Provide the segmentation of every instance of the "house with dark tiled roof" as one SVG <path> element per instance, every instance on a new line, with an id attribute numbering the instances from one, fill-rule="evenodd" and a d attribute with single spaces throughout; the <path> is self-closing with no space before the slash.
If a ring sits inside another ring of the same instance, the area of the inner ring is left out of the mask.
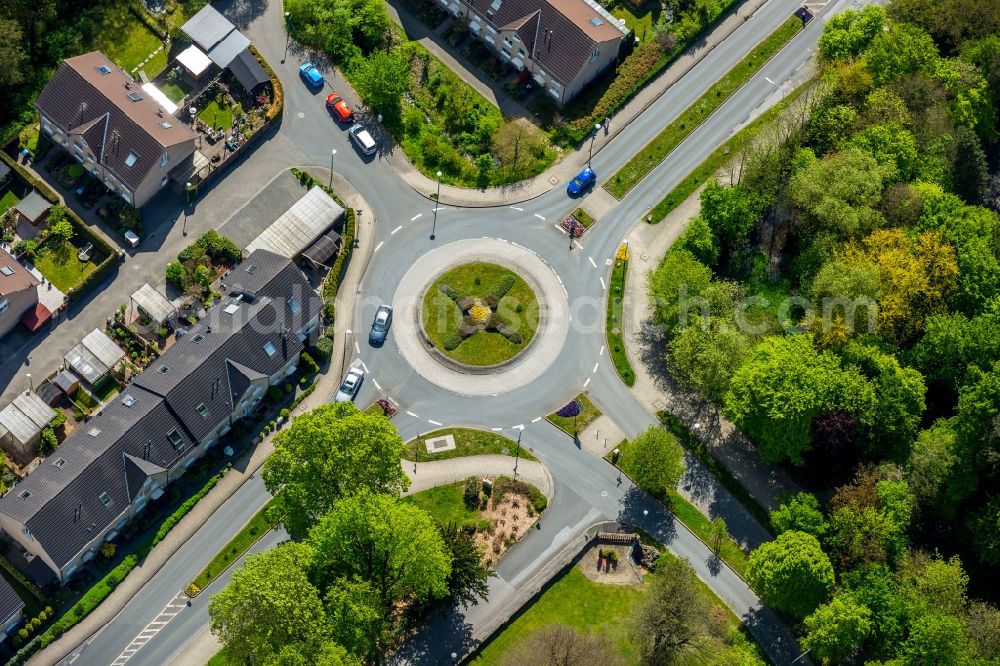
<path id="1" fill-rule="evenodd" d="M 595 78 L 616 62 L 623 39 L 630 33 L 623 23 L 616 19 L 595 0 L 439 0 L 453 15 L 465 17 L 470 32 L 499 54 L 502 59 L 522 71 L 528 71 L 535 82 L 559 105 L 565 104 L 577 95 Z"/>
<path id="2" fill-rule="evenodd" d="M 63 60 L 40 95 L 34 107 L 39 111 L 41 130 L 73 155 L 83 166 L 128 203 L 139 208 L 169 183 L 171 172 L 192 159 L 197 135 L 185 124 L 175 118 L 128 74 L 100 52 L 95 51 Z"/>
<path id="3" fill-rule="evenodd" d="M 249 415 L 261 402 L 269 386 L 283 383 L 296 369 L 302 350 L 317 338 L 322 302 L 299 269 L 288 259 L 260 249 L 229 273 L 224 286 L 228 295 L 94 417 L 80 427 L 36 469 L 0 499 L 0 529 L 30 555 L 39 558 L 64 582 L 91 558 L 172 481 L 176 479 L 239 420 Z"/>
<path id="4" fill-rule="evenodd" d="M 0 641 L 8 637 L 21 622 L 23 618 L 23 610 L 25 605 L 11 585 L 4 579 L 0 577 Z"/>

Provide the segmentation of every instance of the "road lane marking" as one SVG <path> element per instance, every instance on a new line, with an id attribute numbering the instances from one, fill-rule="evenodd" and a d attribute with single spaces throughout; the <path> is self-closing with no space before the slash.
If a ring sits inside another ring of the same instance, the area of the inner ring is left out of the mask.
<path id="1" fill-rule="evenodd" d="M 524 424 L 520 424 L 513 426 L 512 430 L 513 429 L 523 431 L 525 427 Z"/>
<path id="2" fill-rule="evenodd" d="M 508 207 L 519 212 L 523 212 L 524 209 L 520 207 L 514 206 L 510 206 Z"/>
<path id="3" fill-rule="evenodd" d="M 794 71 L 796 72 L 803 67 L 806 63 L 807 62 L 803 61 L 796 67 Z"/>
<path id="4" fill-rule="evenodd" d="M 112 666 L 123 666 L 151 640 L 187 605 L 189 598 L 184 592 L 177 594 L 151 622 L 136 636 L 116 659 L 112 662 Z"/>
<path id="5" fill-rule="evenodd" d="M 390 396 L 388 396 L 389 401 L 393 404 L 397 406 L 399 406 L 399 403 L 394 399 Z"/>
<path id="6" fill-rule="evenodd" d="M 376 252 L 384 245 L 384 241 L 380 241 L 374 250 L 374 252 Z"/>
<path id="7" fill-rule="evenodd" d="M 537 417 L 530 422 L 535 423 L 541 420 L 542 417 Z"/>
<path id="8" fill-rule="evenodd" d="M 415 418 L 419 418 L 418 415 L 410 411 L 406 411 L 406 414 L 410 416 Z"/>
<path id="9" fill-rule="evenodd" d="M 533 215 L 537 218 L 542 220 L 543 221 L 547 220 L 546 219 L 545 217 L 537 213 L 536 213 Z"/>
<path id="10" fill-rule="evenodd" d="M 767 82 L 773 85 L 775 85 L 774 81 L 773 81 L 769 78 L 768 77 L 764 77 Z"/>
<path id="11" fill-rule="evenodd" d="M 443 424 L 440 422 L 434 420 L 428 419 L 428 422 L 434 425 L 438 426 L 442 426 Z"/>
<path id="12" fill-rule="evenodd" d="M 377 381 L 373 378 L 373 383 L 377 389 L 377 390 L 381 391 L 382 389 L 382 388 Z"/>
<path id="13" fill-rule="evenodd" d="M 360 361 L 360 364 L 364 371 L 368 374 L 369 370 L 365 363 L 362 361 Z"/>
<path id="14" fill-rule="evenodd" d="M 595 365 L 592 371 L 592 373 L 596 373 L 596 370 L 597 372 L 599 366 L 599 362 L 597 363 L 595 363 Z"/>
<path id="15" fill-rule="evenodd" d="M 398 225 L 394 230 L 390 232 L 390 235 L 393 235 L 402 229 L 402 225 Z"/>
<path id="16" fill-rule="evenodd" d="M 495 428 L 491 428 L 492 431 L 497 432 L 502 432 L 503 430 L 503 428 L 499 428 L 493 427 Z"/>
<path id="17" fill-rule="evenodd" d="M 419 213 L 417 214 L 411 218 L 411 222 L 415 221 L 420 218 L 423 214 L 424 213 Z"/>
<path id="18" fill-rule="evenodd" d="M 603 281 L 603 277 L 601 277 L 600 280 L 602 286 L 602 290 L 606 290 L 606 285 L 604 279 Z"/>
<path id="19" fill-rule="evenodd" d="M 553 224 L 552 226 L 558 231 L 561 233 L 565 232 L 565 231 L 561 226 L 557 224 Z"/>
<path id="20" fill-rule="evenodd" d="M 587 378 L 583 386 L 585 388 L 588 386 L 591 380 L 591 378 Z"/>
<path id="21" fill-rule="evenodd" d="M 597 265 L 592 257 L 588 257 L 589 262 L 591 263 L 592 267 L 597 268 Z"/>
<path id="22" fill-rule="evenodd" d="M 605 346 L 603 344 L 599 352 L 599 356 L 603 356 L 603 354 L 605 350 Z"/>
<path id="23" fill-rule="evenodd" d="M 356 353 L 360 354 L 360 347 L 358 342 L 355 338 L 354 344 Z"/>

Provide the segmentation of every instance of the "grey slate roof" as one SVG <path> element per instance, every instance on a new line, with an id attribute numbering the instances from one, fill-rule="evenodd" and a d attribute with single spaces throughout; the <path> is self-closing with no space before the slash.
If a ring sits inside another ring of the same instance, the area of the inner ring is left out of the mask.
<path id="1" fill-rule="evenodd" d="M 36 190 L 31 190 L 24 198 L 15 205 L 15 210 L 29 220 L 34 222 L 40 218 L 45 212 L 51 208 L 52 204 L 41 196 Z"/>
<path id="2" fill-rule="evenodd" d="M 256 86 L 261 85 L 269 81 L 269 76 L 254 56 L 248 49 L 243 49 L 229 64 L 229 68 L 233 75 L 248 92 L 253 90 Z"/>
<path id="3" fill-rule="evenodd" d="M 0 577 L 0 623 L 3 623 L 12 616 L 22 610 L 25 605 L 11 585 L 4 579 Z"/>
<path id="4" fill-rule="evenodd" d="M 180 29 L 214 62 L 222 68 L 228 67 L 240 53 L 249 46 L 250 40 L 237 30 L 234 25 L 213 7 L 209 3 L 183 25 Z"/>
<path id="5" fill-rule="evenodd" d="M 171 468 L 231 412 L 235 393 L 237 399 L 253 380 L 272 375 L 303 349 L 303 344 L 294 333 L 319 312 L 322 303 L 302 273 L 291 262 L 274 254 L 254 254 L 247 260 L 268 268 L 260 275 L 267 280 L 255 285 L 256 297 L 249 300 L 226 298 L 125 389 L 124 393 L 78 429 L 30 475 L 0 500 L 0 511 L 26 526 L 60 568 L 72 560 L 89 541 L 117 520 L 147 477 Z M 175 447 L 166 435 L 175 429 L 182 443 Z M 287 298 L 296 297 L 299 311 L 294 314 Z M 196 408 L 204 402 L 210 417 L 202 417 Z M 112 500 L 106 507 L 99 497 L 106 492 Z M 275 350 L 271 356 L 264 348 L 269 342 Z"/>

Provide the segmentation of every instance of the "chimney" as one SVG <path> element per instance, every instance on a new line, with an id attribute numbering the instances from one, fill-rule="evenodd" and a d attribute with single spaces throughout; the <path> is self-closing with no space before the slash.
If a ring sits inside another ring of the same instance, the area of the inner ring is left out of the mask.
<path id="1" fill-rule="evenodd" d="M 131 83 L 127 81 L 126 80 L 125 85 L 126 89 L 131 89 Z"/>

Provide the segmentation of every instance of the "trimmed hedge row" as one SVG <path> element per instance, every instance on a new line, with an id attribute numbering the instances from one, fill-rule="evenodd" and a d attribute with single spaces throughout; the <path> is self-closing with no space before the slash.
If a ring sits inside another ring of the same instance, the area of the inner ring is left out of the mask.
<path id="1" fill-rule="evenodd" d="M 128 5 L 128 10 L 152 32 L 162 41 L 166 41 L 168 37 L 167 33 L 160 27 L 156 23 L 154 19 L 145 11 L 144 6 L 141 2 L 136 2 Z"/>
<path id="2" fill-rule="evenodd" d="M 354 209 L 347 209 L 342 242 L 341 250 L 326 278 L 323 285 L 322 295 L 326 308 L 326 317 L 328 325 L 333 323 L 335 319 L 335 301 L 343 275 L 346 271 L 347 263 L 353 251 L 354 241 L 356 234 L 356 215 Z"/>
<path id="3" fill-rule="evenodd" d="M 270 78 L 273 94 L 272 104 L 265 115 L 265 121 L 269 121 L 280 118 L 283 112 L 283 89 L 280 80 L 267 62 L 252 44 L 248 47 L 250 51 L 261 65 Z"/>
<path id="4" fill-rule="evenodd" d="M 68 206 L 64 206 L 66 214 L 74 229 L 75 233 L 86 241 L 91 242 L 97 250 L 105 257 L 95 270 L 89 274 L 75 287 L 65 294 L 71 302 L 78 300 L 91 288 L 109 274 L 122 259 L 118 249 L 109 244 L 102 235 L 93 230 Z M 4 151 L 0 150 L 0 159 L 10 166 L 25 183 L 36 190 L 44 199 L 53 204 L 60 203 L 59 196 L 45 183 L 37 178 Z"/>
<path id="5" fill-rule="evenodd" d="M 151 551 L 167 534 L 218 482 L 219 474 L 209 479 L 197 493 L 187 500 L 170 516 L 162 523 L 158 531 L 152 538 L 148 537 L 137 546 L 134 552 L 129 554 L 114 568 L 84 594 L 85 595 L 43 633 L 37 636 L 26 644 L 8 661 L 7 666 L 21 666 L 36 652 L 48 646 L 81 621 L 102 603 L 139 563 L 148 556 Z"/>

